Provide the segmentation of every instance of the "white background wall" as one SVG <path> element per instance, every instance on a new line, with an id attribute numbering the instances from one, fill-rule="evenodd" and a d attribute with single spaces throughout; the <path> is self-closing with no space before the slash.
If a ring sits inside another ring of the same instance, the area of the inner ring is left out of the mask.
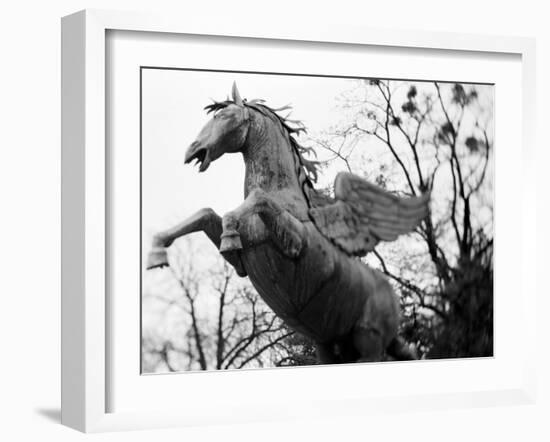
<path id="1" fill-rule="evenodd" d="M 85 7 L 137 10 L 163 10 L 177 14 L 224 15 L 229 20 L 286 20 L 360 24 L 380 27 L 535 36 L 538 44 L 538 176 L 540 193 L 548 193 L 548 142 L 544 135 L 549 116 L 550 34 L 544 1 L 528 0 L 510 2 L 467 0 L 413 0 L 372 1 L 302 2 L 282 0 L 269 2 L 238 0 L 179 1 L 153 0 L 24 1 L 4 2 L 0 9 L 0 203 L 0 276 L 1 305 L 0 315 L 0 440 L 83 440 L 86 436 L 59 426 L 60 290 L 60 194 L 60 17 Z M 289 440 L 465 440 L 549 440 L 550 390 L 546 376 L 550 371 L 547 340 L 540 338 L 539 403 L 533 406 L 428 412 L 393 415 L 367 416 L 363 419 L 342 419 L 320 422 L 298 422 L 150 432 L 109 434 L 94 436 L 94 440 L 198 440 L 202 441 L 253 440 L 272 441 Z M 538 215 L 539 234 L 538 270 L 542 280 L 547 240 L 548 210 L 542 207 Z M 539 281 L 540 336 L 550 336 L 548 324 L 544 320 L 550 310 L 546 286 Z"/>

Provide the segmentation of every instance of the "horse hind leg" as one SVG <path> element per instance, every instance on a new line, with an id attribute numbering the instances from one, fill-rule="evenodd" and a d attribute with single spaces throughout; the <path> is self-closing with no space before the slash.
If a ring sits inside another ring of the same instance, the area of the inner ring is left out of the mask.
<path id="1" fill-rule="evenodd" d="M 409 348 L 401 338 L 397 336 L 400 314 L 398 298 L 388 281 L 379 274 L 375 274 L 376 282 L 374 289 L 365 304 L 363 313 L 354 328 L 353 334 L 354 344 L 360 355 L 358 362 L 369 362 L 387 360 L 387 355 L 396 360 L 411 360 L 418 359 L 415 351 Z"/>
<path id="2" fill-rule="evenodd" d="M 334 344 L 321 343 L 317 343 L 315 346 L 316 354 L 316 358 L 319 364 L 324 364 L 322 365 L 331 364 L 336 364 L 340 362 L 335 352 L 335 348 Z"/>
<path id="3" fill-rule="evenodd" d="M 361 362 L 376 362 L 382 360 L 384 355 L 384 348 L 380 333 L 375 329 L 358 325 L 354 330 L 351 335 L 332 343 L 318 343 L 315 345 L 317 359 L 320 364 L 335 364 Z"/>
<path id="4" fill-rule="evenodd" d="M 359 358 L 358 362 L 372 362 L 385 360 L 387 348 L 396 338 L 398 330 L 400 312 L 398 299 L 388 281 L 381 274 L 373 273 L 374 286 L 371 286 L 370 293 L 365 302 L 363 311 L 353 330 L 353 339 L 354 345 L 359 354 Z"/>
<path id="5" fill-rule="evenodd" d="M 222 218 L 209 208 L 205 208 L 200 210 L 186 220 L 172 228 L 154 235 L 153 239 L 152 248 L 149 254 L 146 267 L 148 269 L 161 268 L 169 265 L 166 249 L 178 238 L 187 234 L 195 232 L 203 231 L 219 250 L 220 246 L 222 229 Z M 223 256 L 235 269 L 239 276 L 246 276 L 246 272 L 237 253 Z"/>
<path id="6" fill-rule="evenodd" d="M 391 341 L 389 345 L 386 349 L 387 354 L 392 357 L 396 360 L 400 361 L 407 360 L 417 360 L 418 356 L 415 350 L 411 348 L 400 338 L 396 337 Z"/>
<path id="7" fill-rule="evenodd" d="M 384 345 L 382 333 L 375 328 L 361 325 L 355 328 L 353 335 L 353 344 L 359 355 L 357 362 L 375 362 L 382 361 L 384 357 Z"/>
<path id="8" fill-rule="evenodd" d="M 399 337 L 394 337 L 387 346 L 384 346 L 384 341 L 383 336 L 376 328 L 360 327 L 354 331 L 354 346 L 360 354 L 360 356 L 357 362 L 376 362 L 386 360 L 386 354 L 397 361 L 412 360 L 417 360 L 418 358 L 415 350 L 411 348 Z"/>

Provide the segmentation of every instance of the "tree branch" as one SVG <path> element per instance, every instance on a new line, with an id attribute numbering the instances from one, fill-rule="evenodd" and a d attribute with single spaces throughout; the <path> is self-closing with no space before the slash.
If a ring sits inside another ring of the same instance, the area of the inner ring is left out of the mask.
<path id="1" fill-rule="evenodd" d="M 190 314 L 192 322 L 192 326 L 195 337 L 196 348 L 199 355 L 199 363 L 202 370 L 207 370 L 207 364 L 205 355 L 202 343 L 202 337 L 199 328 L 194 304 L 194 300 L 185 284 L 181 280 L 171 266 L 168 266 L 177 282 L 187 298 L 190 304 Z"/>
<path id="2" fill-rule="evenodd" d="M 220 291 L 218 315 L 217 337 L 216 360 L 216 368 L 219 369 L 221 368 L 225 343 L 225 338 L 223 334 L 223 317 L 225 305 L 225 300 L 231 274 L 227 272 L 224 279 L 224 283 Z"/>
<path id="3" fill-rule="evenodd" d="M 284 339 L 285 339 L 294 334 L 294 332 L 289 332 L 287 333 L 282 335 L 276 339 L 267 344 L 263 346 L 258 350 L 250 356 L 243 361 L 239 366 L 238 368 L 242 368 L 248 363 L 253 360 L 257 358 L 264 352 L 268 349 L 274 346 Z"/>
<path id="4" fill-rule="evenodd" d="M 383 272 L 389 277 L 400 284 L 402 286 L 415 294 L 419 300 L 419 304 L 423 307 L 433 311 L 437 314 L 443 319 L 447 318 L 445 312 L 434 306 L 429 304 L 426 304 L 424 298 L 425 294 L 422 290 L 411 283 L 411 282 L 391 273 L 387 267 L 384 260 L 378 252 L 376 251 L 373 252 L 379 261 L 382 267 Z"/>

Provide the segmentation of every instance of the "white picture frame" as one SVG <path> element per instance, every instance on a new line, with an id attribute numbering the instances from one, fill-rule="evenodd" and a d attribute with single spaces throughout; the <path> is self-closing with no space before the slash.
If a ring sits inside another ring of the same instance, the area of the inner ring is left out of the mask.
<path id="1" fill-rule="evenodd" d="M 288 416 L 303 417 L 369 413 L 370 409 L 391 411 L 492 405 L 533 402 L 535 393 L 534 338 L 536 325 L 527 318 L 535 317 L 536 301 L 535 280 L 526 277 L 529 268 L 527 256 L 535 256 L 535 197 L 532 169 L 534 162 L 535 46 L 533 39 L 406 31 L 394 31 L 312 24 L 298 28 L 271 25 L 267 22 L 232 23 L 185 17 L 174 17 L 122 12 L 85 10 L 63 18 L 62 23 L 62 423 L 78 430 L 88 432 L 276 419 Z M 520 312 L 514 327 L 519 329 L 526 347 L 521 351 L 522 374 L 504 389 L 405 396 L 341 398 L 336 411 L 334 398 L 310 401 L 311 407 L 294 406 L 289 413 L 276 406 L 260 410 L 244 399 L 238 399 L 240 410 L 251 410 L 240 417 L 199 411 L 194 416 L 176 411 L 107 412 L 107 396 L 111 386 L 106 374 L 109 361 L 107 334 L 109 311 L 106 264 L 108 233 L 106 227 L 108 201 L 106 139 L 106 33 L 110 30 L 234 37 L 389 47 L 416 48 L 483 53 L 513 54 L 521 57 L 522 84 L 521 155 L 524 180 L 521 192 L 522 200 L 521 253 L 519 269 L 522 290 L 518 302 Z"/>

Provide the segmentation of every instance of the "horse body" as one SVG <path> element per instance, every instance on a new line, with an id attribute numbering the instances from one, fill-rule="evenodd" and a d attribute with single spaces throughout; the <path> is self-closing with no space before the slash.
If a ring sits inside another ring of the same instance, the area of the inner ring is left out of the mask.
<path id="1" fill-rule="evenodd" d="M 300 186 L 297 171 L 300 166 L 285 131 L 277 125 L 277 121 L 255 113 L 251 117 L 249 132 L 242 152 L 245 163 L 245 198 L 259 190 L 274 203 L 291 215 L 304 226 L 302 233 L 305 245 L 301 254 L 295 259 L 287 257 L 276 245 L 269 229 L 259 215 L 252 210 L 249 216 L 240 216 L 238 230 L 243 246 L 240 256 L 249 279 L 265 301 L 289 326 L 320 343 L 339 342 L 351 335 L 355 326 L 364 313 L 369 299 L 384 280 L 377 272 L 359 261 L 348 256 L 322 236 L 308 215 L 308 201 Z M 392 307 L 386 316 L 393 316 L 397 309 Z M 388 337 L 392 340 L 395 333 Z"/>
<path id="2" fill-rule="evenodd" d="M 210 106 L 211 110 L 223 109 L 204 128 L 187 152 L 186 163 L 197 158 L 201 164 L 199 169 L 204 172 L 210 163 L 225 153 L 242 152 L 246 168 L 243 204 L 221 218 L 210 209 L 205 209 L 179 225 L 155 237 L 147 268 L 159 267 L 167 264 L 166 248 L 179 236 L 195 231 L 203 230 L 242 277 L 247 275 L 262 298 L 287 325 L 317 342 L 319 360 L 323 363 L 382 360 L 387 349 L 405 359 L 413 358 L 396 339 L 399 320 L 398 300 L 386 278 L 378 271 L 369 267 L 356 258 L 352 258 L 323 235 L 310 217 L 312 202 L 311 195 L 303 184 L 307 181 L 301 158 L 282 119 L 267 107 L 246 105 L 234 91 L 234 101 Z"/>
<path id="3" fill-rule="evenodd" d="M 350 337 L 369 309 L 368 305 L 379 288 L 387 283 L 376 271 L 367 267 L 359 261 L 350 259 L 335 251 L 317 231 L 310 222 L 307 228 L 308 245 L 298 259 L 290 260 L 269 242 L 256 245 L 243 251 L 241 257 L 251 282 L 265 301 L 289 326 L 319 343 L 329 345 L 338 343 Z M 394 338 L 397 331 L 397 304 L 389 303 L 387 312 L 382 312 L 379 305 L 375 307 L 376 315 L 385 328 L 384 341 L 386 345 Z M 395 298 L 389 289 L 383 297 Z M 373 325 L 372 317 L 364 322 Z"/>

